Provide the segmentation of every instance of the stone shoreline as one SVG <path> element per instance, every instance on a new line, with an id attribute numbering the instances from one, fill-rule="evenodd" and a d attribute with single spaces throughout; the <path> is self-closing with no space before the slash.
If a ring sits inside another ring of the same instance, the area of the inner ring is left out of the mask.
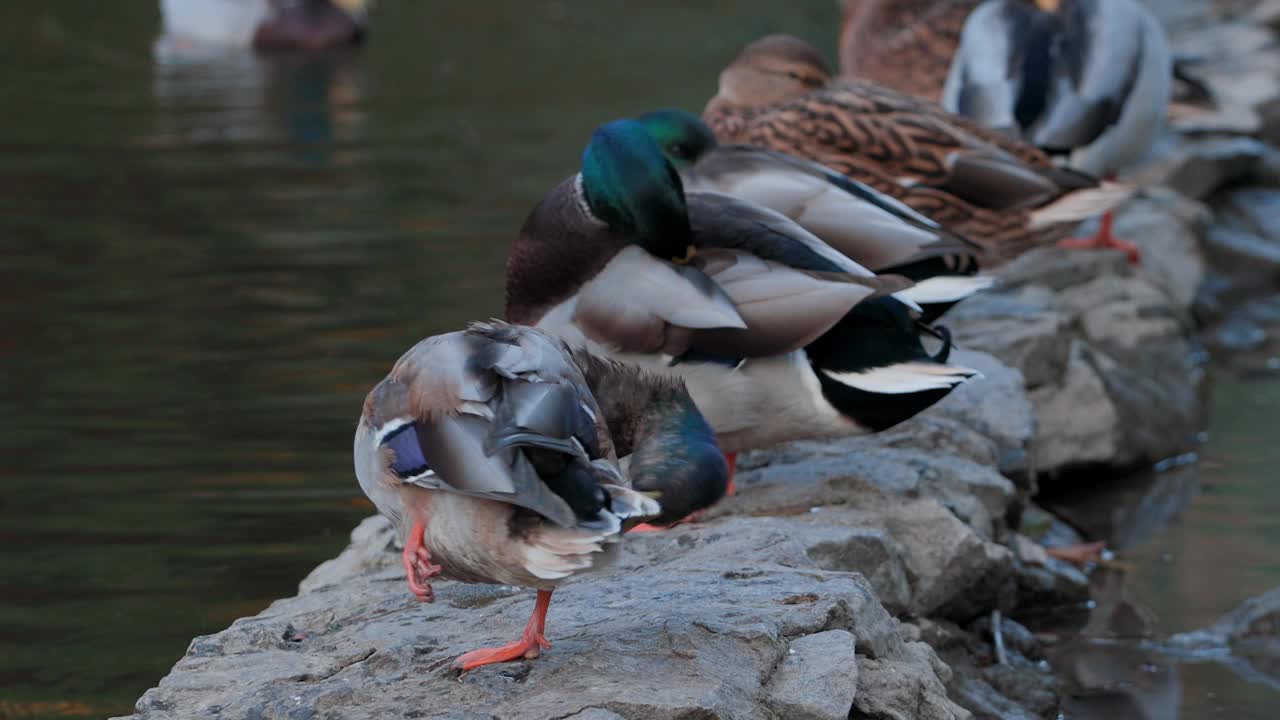
<path id="1" fill-rule="evenodd" d="M 997 288 L 965 302 L 943 318 L 961 347 L 956 360 L 985 374 L 913 421 L 878 436 L 831 443 L 801 443 L 743 456 L 738 495 L 714 509 L 705 523 L 625 540 L 614 564 L 564 584 L 547 621 L 552 648 L 536 661 L 481 668 L 460 679 L 447 666 L 461 652 L 517 636 L 534 600 L 531 591 L 440 582 L 435 604 L 418 604 L 406 591 L 390 526 L 374 517 L 356 527 L 349 547 L 303 580 L 298 593 L 214 635 L 196 638 L 171 673 L 137 702 L 135 720 L 200 717 L 261 718 L 399 717 L 465 719 L 579 720 L 1035 718 L 1056 716 L 1066 688 L 1046 662 L 1041 639 L 1017 621 L 1083 605 L 1090 593 L 1084 572 L 1046 555 L 1042 547 L 1081 539 L 1031 503 L 1038 483 L 1070 483 L 1080 468 L 1137 468 L 1193 449 L 1201 423 L 1202 344 L 1236 350 L 1256 336 L 1249 328 L 1280 318 L 1280 308 L 1242 301 L 1280 275 L 1280 231 L 1269 229 L 1258 208 L 1279 207 L 1280 152 L 1240 133 L 1259 133 L 1271 97 L 1243 96 L 1237 86 L 1222 107 L 1186 121 L 1146 177 L 1160 182 L 1124 207 L 1116 230 L 1143 248 L 1142 267 L 1131 267 L 1120 254 L 1036 250 L 1003 270 Z M 1272 95 L 1280 85 L 1280 54 L 1250 26 L 1223 24 L 1193 40 L 1214 52 L 1199 70 L 1215 91 L 1243 73 Z"/>

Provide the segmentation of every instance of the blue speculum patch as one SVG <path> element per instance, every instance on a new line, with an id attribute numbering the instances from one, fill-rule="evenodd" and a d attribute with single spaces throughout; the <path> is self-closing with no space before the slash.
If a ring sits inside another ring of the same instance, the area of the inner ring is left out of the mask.
<path id="1" fill-rule="evenodd" d="M 401 480 L 422 475 L 431 469 L 422 451 L 417 434 L 417 423 L 408 423 L 387 435 L 382 441 L 382 445 L 394 450 L 395 458 L 390 468 Z"/>

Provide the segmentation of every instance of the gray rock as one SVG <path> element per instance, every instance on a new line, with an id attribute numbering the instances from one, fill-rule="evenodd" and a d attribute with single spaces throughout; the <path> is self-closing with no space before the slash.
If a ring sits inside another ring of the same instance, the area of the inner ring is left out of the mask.
<path id="1" fill-rule="evenodd" d="M 1178 136 L 1176 147 L 1171 150 L 1168 156 L 1153 173 L 1151 180 L 1194 200 L 1204 200 L 1221 187 L 1252 179 L 1270 150 L 1267 145 L 1253 138 L 1240 136 L 1199 138 L 1191 136 Z"/>
<path id="2" fill-rule="evenodd" d="M 447 667 L 461 651 L 509 641 L 520 633 L 532 605 L 531 592 L 439 582 L 436 604 L 424 605 L 411 600 L 400 576 L 386 571 L 396 560 L 385 521 L 369 520 L 358 529 L 359 543 L 305 581 L 306 590 L 212 636 L 197 638 L 170 674 L 138 701 L 136 719 L 206 716 L 216 705 L 222 717 L 403 716 L 408 708 L 422 718 L 564 718 L 587 712 L 660 720 L 701 716 L 775 718 L 760 702 L 791 646 L 805 637 L 837 630 L 856 638 L 859 660 L 894 667 L 893 676 L 877 675 L 874 702 L 889 708 L 909 697 L 926 710 L 917 717 L 939 718 L 964 716 L 946 697 L 936 659 L 901 640 L 897 625 L 857 573 L 824 570 L 807 556 L 808 545 L 829 540 L 828 527 L 809 538 L 810 517 L 796 518 L 730 518 L 660 534 L 626 538 L 612 566 L 576 579 L 558 591 L 549 616 L 548 635 L 555 647 L 537 660 L 480 668 L 459 680 Z M 301 640 L 283 639 L 289 626 Z"/>
<path id="3" fill-rule="evenodd" d="M 1069 320 L 1056 306 L 1056 297 L 1050 289 L 1033 285 L 1026 285 L 999 292 L 988 292 L 962 302 L 948 314 L 947 319 L 956 341 L 961 346 L 990 353 L 1021 373 L 1027 388 L 1035 388 L 1055 381 L 1061 374 L 1069 340 L 1066 333 Z"/>
<path id="4" fill-rule="evenodd" d="M 859 659 L 858 689 L 854 702 L 855 713 L 850 717 L 892 720 L 915 720 L 919 718 L 949 718 L 955 720 L 966 720 L 973 717 L 968 711 L 955 704 L 948 698 L 945 683 L 951 679 L 951 671 L 938 660 L 929 646 L 922 642 L 910 642 L 905 645 L 906 653 L 915 657 L 917 664 L 929 662 L 943 672 L 930 674 L 912 673 L 910 661 L 895 659 Z"/>
<path id="5" fill-rule="evenodd" d="M 802 544 L 806 560 L 830 569 L 857 571 L 867 578 L 890 610 L 967 619 L 996 603 L 1008 602 L 1012 564 L 1010 552 L 994 540 L 1013 493 L 1013 485 L 993 469 L 955 457 L 939 457 L 920 450 L 901 448 L 869 448 L 866 439 L 827 444 L 794 444 L 776 451 L 768 465 L 740 475 L 740 494 L 712 510 L 711 516 L 793 514 L 790 542 Z M 757 522 L 774 522 L 774 518 L 757 518 Z"/>
<path id="6" fill-rule="evenodd" d="M 1213 204 L 1215 219 L 1206 236 L 1206 247 L 1217 271 L 1230 278 L 1235 286 L 1234 293 L 1238 296 L 1251 294 L 1262 288 L 1269 288 L 1280 273 L 1280 231 L 1275 228 L 1274 217 L 1280 206 L 1280 190 L 1272 188 L 1246 187 L 1225 192 L 1215 198 Z"/>
<path id="7" fill-rule="evenodd" d="M 1085 342 L 1077 340 L 1071 344 L 1067 370 L 1059 384 L 1045 386 L 1032 391 L 1031 397 L 1037 408 L 1040 427 L 1053 430 L 1040 433 L 1035 442 L 1033 451 L 1037 468 L 1048 469 L 1084 463 L 1107 463 L 1120 454 L 1119 438 L 1117 432 L 1120 415 L 1107 392 L 1106 384 L 1096 367 L 1095 354 Z"/>
<path id="8" fill-rule="evenodd" d="M 791 720 L 846 720 L 852 707 L 857 687 L 857 665 L 854 636 L 843 630 L 833 630 L 799 638 L 791 643 L 786 657 L 775 672 L 766 689 L 765 704 L 779 716 Z"/>
<path id="9" fill-rule="evenodd" d="M 600 708 L 589 708 L 565 718 L 565 720 L 626 720 L 626 718 L 611 711 Z"/>
<path id="10" fill-rule="evenodd" d="M 1026 390 L 1026 382 L 1022 373 L 988 353 L 963 348 L 952 353 L 951 362 L 980 371 L 982 377 L 966 383 L 917 418 L 877 437 L 881 445 L 900 446 L 912 445 L 935 454 L 955 454 L 987 466 L 994 463 L 988 454 L 971 452 L 966 446 L 954 443 L 954 439 L 974 433 L 989 440 L 995 452 L 994 464 L 1005 474 L 1028 471 L 1028 448 L 1034 436 L 1036 423 L 1035 412 Z M 952 424 L 941 431 L 930 431 L 926 425 L 947 420 Z M 968 448 L 978 445 L 970 441 Z"/>
<path id="11" fill-rule="evenodd" d="M 999 287 L 962 303 L 945 318 L 962 346 L 988 352 L 1021 373 L 1035 415 L 1034 434 L 1028 460 L 1020 466 L 1003 455 L 1001 466 L 1009 471 L 1050 472 L 1081 465 L 1133 466 L 1183 452 L 1194 437 L 1200 416 L 1199 355 L 1192 338 L 1191 304 L 1205 271 L 1197 240 L 1207 217 L 1205 209 L 1168 191 L 1153 191 L 1128 203 L 1118 214 L 1118 232 L 1143 246 L 1144 266 L 1135 269 L 1117 252 L 1069 252 L 1050 248 L 1029 252 L 999 271 Z"/>
<path id="12" fill-rule="evenodd" d="M 1172 190 L 1164 188 L 1149 188 L 1125 205 L 1116 213 L 1115 230 L 1118 236 L 1135 242 L 1143 250 L 1141 278 L 1160 289 L 1178 314 L 1185 314 L 1185 309 L 1191 306 L 1206 272 L 1206 263 L 1201 250 L 1201 239 L 1211 219 L 1210 210 L 1202 204 L 1181 196 Z"/>

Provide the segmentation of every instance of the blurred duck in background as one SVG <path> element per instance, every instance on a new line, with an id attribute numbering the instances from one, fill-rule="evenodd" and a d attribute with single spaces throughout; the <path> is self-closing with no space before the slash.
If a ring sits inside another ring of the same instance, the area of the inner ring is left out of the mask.
<path id="1" fill-rule="evenodd" d="M 364 39 L 369 0 L 161 0 L 164 35 L 175 44 L 213 48 L 248 47 L 271 51 L 279 50 L 316 51 L 359 45 Z"/>
<path id="2" fill-rule="evenodd" d="M 1099 177 L 1110 177 L 1147 154 L 1161 132 L 1172 86 L 1172 56 L 1162 27 L 1148 9 L 1136 0 L 987 0 L 969 16 L 943 94 L 943 106 L 988 127 L 1018 135 L 1074 167 Z M 1113 237 L 1111 212 L 1106 212 L 1095 236 L 1063 243 L 1072 247 L 1122 249 L 1135 263 L 1140 255 L 1136 246 Z"/>
<path id="3" fill-rule="evenodd" d="M 1048 154 L 1017 137 L 981 126 L 925 100 L 860 80 L 833 80 L 821 55 L 810 44 L 789 35 L 772 35 L 748 45 L 720 75 L 718 93 L 708 102 L 703 117 L 720 142 L 754 145 L 798 156 L 822 165 L 900 201 L 948 229 L 982 246 L 981 267 L 992 268 L 1017 257 L 1028 249 L 1064 238 L 1078 223 L 1112 208 L 1130 194 L 1128 189 L 1055 164 Z"/>
<path id="4" fill-rule="evenodd" d="M 839 68 L 842 76 L 870 81 L 891 89 L 938 102 L 967 17 L 981 0 L 844 0 L 842 22 L 839 37 Z"/>

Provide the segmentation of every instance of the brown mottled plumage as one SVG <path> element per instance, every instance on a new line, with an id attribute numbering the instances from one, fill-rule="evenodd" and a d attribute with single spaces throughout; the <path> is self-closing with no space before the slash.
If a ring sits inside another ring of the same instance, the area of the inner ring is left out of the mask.
<path id="1" fill-rule="evenodd" d="M 984 266 L 1000 265 L 1034 246 L 1064 238 L 1075 224 L 1113 206 L 1127 195 L 1127 191 L 1053 164 L 1048 156 L 1030 144 L 948 113 L 936 104 L 863 81 L 831 81 L 823 65 L 805 59 L 805 42 L 786 36 L 771 36 L 747 47 L 721 75 L 719 93 L 708 104 L 703 116 L 720 141 L 758 145 L 813 160 L 898 199 L 985 248 Z M 812 77 L 824 76 L 825 86 L 814 90 Z"/>
<path id="2" fill-rule="evenodd" d="M 966 20 L 980 0 L 844 0 L 844 11 L 839 40 L 840 71 L 842 76 L 870 81 L 895 90 L 935 101 L 939 99 Z"/>

